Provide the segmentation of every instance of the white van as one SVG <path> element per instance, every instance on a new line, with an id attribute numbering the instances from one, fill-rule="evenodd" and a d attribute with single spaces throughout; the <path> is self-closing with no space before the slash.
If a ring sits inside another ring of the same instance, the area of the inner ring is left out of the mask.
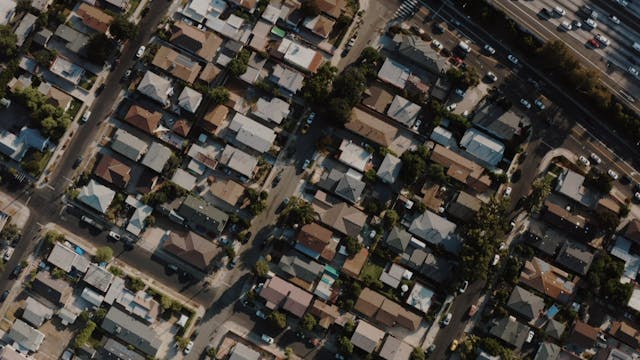
<path id="1" fill-rule="evenodd" d="M 463 41 L 461 41 L 458 45 L 459 48 L 466 53 L 469 53 L 471 50 L 470 45 Z"/>

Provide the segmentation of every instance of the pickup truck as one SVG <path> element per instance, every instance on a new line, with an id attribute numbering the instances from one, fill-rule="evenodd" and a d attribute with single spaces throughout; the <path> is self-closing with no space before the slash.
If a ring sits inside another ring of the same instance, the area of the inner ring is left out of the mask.
<path id="1" fill-rule="evenodd" d="M 104 230 L 104 226 L 100 224 L 93 219 L 87 216 L 83 216 L 82 215 L 81 220 L 89 225 L 93 226 L 95 228 L 100 231 L 102 231 Z"/>

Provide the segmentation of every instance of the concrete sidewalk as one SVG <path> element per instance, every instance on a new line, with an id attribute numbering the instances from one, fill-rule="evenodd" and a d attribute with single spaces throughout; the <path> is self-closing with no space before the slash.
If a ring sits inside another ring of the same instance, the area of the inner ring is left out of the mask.
<path id="1" fill-rule="evenodd" d="M 23 228 L 27 221 L 30 216 L 30 210 L 27 205 L 28 205 L 29 197 L 26 204 L 16 199 L 19 194 L 8 194 L 0 191 L 0 210 L 12 217 L 10 223 L 14 224 L 20 228 Z"/>

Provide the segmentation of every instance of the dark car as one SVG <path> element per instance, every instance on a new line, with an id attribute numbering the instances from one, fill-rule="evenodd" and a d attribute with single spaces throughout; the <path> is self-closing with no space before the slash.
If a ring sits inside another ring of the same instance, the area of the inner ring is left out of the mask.
<path id="1" fill-rule="evenodd" d="M 24 268 L 23 268 L 22 264 L 18 264 L 13 270 L 11 273 L 11 278 L 17 278 L 22 272 Z"/>
<path id="2" fill-rule="evenodd" d="M 72 166 L 73 169 L 75 169 L 79 167 L 83 160 L 83 157 L 81 156 L 77 158 L 74 162 Z"/>
<path id="3" fill-rule="evenodd" d="M 10 292 L 8 291 L 10 290 L 5 290 L 0 296 L 0 303 L 5 301 L 7 298 Z"/>
<path id="4" fill-rule="evenodd" d="M 538 13 L 538 17 L 544 20 L 548 20 L 551 16 L 551 15 L 550 11 L 546 8 L 542 8 Z"/>
<path id="5" fill-rule="evenodd" d="M 433 32 L 436 34 L 443 34 L 445 31 L 445 29 L 443 25 L 438 23 L 433 26 Z"/>

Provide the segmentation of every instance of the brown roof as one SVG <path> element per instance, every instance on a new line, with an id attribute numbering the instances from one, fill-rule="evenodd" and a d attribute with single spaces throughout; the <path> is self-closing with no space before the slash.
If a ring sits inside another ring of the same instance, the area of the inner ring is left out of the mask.
<path id="1" fill-rule="evenodd" d="M 340 316 L 339 308 L 337 306 L 328 304 L 318 299 L 315 299 L 309 311 L 311 314 L 319 318 L 319 325 L 326 329 Z"/>
<path id="2" fill-rule="evenodd" d="M 94 169 L 94 174 L 103 180 L 120 188 L 125 188 L 130 180 L 131 178 L 131 168 L 122 162 L 106 154 L 104 154 Z"/>
<path id="3" fill-rule="evenodd" d="M 181 47 L 199 56 L 205 60 L 210 61 L 212 60 L 223 43 L 223 39 L 212 32 L 204 31 L 183 22 L 176 22 L 174 25 L 174 29 L 170 41 L 176 45 Z"/>
<path id="4" fill-rule="evenodd" d="M 181 119 L 176 122 L 172 128 L 173 132 L 183 137 L 187 137 L 190 131 L 191 127 L 191 123 L 183 119 Z"/>
<path id="5" fill-rule="evenodd" d="M 142 194 L 146 194 L 154 190 L 158 179 L 158 175 L 152 170 L 143 166 L 143 170 L 137 181 L 136 186 L 136 191 Z"/>
<path id="6" fill-rule="evenodd" d="M 417 330 L 421 324 L 422 318 L 421 316 L 405 309 L 399 313 L 396 320 L 397 324 L 406 328 L 413 331 Z"/>
<path id="7" fill-rule="evenodd" d="M 364 93 L 368 96 L 361 102 L 366 106 L 375 110 L 380 113 L 385 113 L 387 110 L 387 108 L 391 103 L 393 99 L 393 95 L 381 87 L 373 85 Z"/>
<path id="8" fill-rule="evenodd" d="M 307 66 L 307 70 L 312 73 L 315 73 L 325 60 L 324 56 L 320 53 L 316 51 L 314 56 L 310 64 Z"/>
<path id="9" fill-rule="evenodd" d="M 168 252 L 197 268 L 204 271 L 210 264 L 213 259 L 221 252 L 219 248 L 211 242 L 204 238 L 192 232 L 188 232 L 186 236 L 181 236 L 173 231 L 163 245 L 163 250 Z"/>
<path id="10" fill-rule="evenodd" d="M 566 303 L 571 300 L 577 287 L 576 285 L 580 277 L 576 277 L 571 281 L 568 273 L 536 257 L 531 260 L 526 262 L 520 275 L 519 283 L 525 285 L 554 299 L 563 303 Z"/>
<path id="11" fill-rule="evenodd" d="M 312 28 L 311 27 L 312 32 L 324 38 L 327 38 L 331 32 L 335 24 L 335 21 L 331 19 L 321 15 L 319 15 L 317 20 Z"/>
<path id="12" fill-rule="evenodd" d="M 162 115 L 160 112 L 154 111 L 153 112 L 138 105 L 132 105 L 125 116 L 124 121 L 149 134 L 153 134 L 156 129 L 158 128 Z"/>
<path id="13" fill-rule="evenodd" d="M 62 109 L 68 109 L 68 108 L 73 100 L 71 96 L 55 87 L 51 85 L 48 89 L 48 93 L 44 95 L 47 97 L 47 102 Z"/>
<path id="14" fill-rule="evenodd" d="M 257 3 L 257 0 L 231 0 L 231 2 L 235 4 L 248 10 L 253 10 L 255 7 Z"/>
<path id="15" fill-rule="evenodd" d="M 369 254 L 367 249 L 363 247 L 356 255 L 351 258 L 347 259 L 344 264 L 342 270 L 344 273 L 353 277 L 357 277 L 362 269 L 368 258 L 368 254 Z"/>
<path id="16" fill-rule="evenodd" d="M 332 17 L 337 19 L 340 16 L 346 5 L 346 0 L 317 0 L 316 3 L 319 9 L 323 12 Z"/>
<path id="17" fill-rule="evenodd" d="M 478 191 L 483 192 L 491 185 L 491 181 L 488 175 L 483 175 L 485 169 L 480 165 L 464 157 L 449 149 L 437 144 L 431 152 L 431 160 L 434 162 L 439 164 L 448 169 L 447 174 L 457 180 L 464 183 Z"/>
<path id="18" fill-rule="evenodd" d="M 582 348 L 587 349 L 592 348 L 595 344 L 599 331 L 598 329 L 580 321 L 576 321 L 567 342 L 571 344 L 576 345 Z"/>
<path id="19" fill-rule="evenodd" d="M 177 78 L 189 83 L 193 83 L 197 77 L 202 67 L 196 62 L 190 58 L 166 46 L 161 46 L 158 50 L 152 62 L 153 65 L 162 69 L 170 73 Z"/>
<path id="20" fill-rule="evenodd" d="M 368 288 L 362 290 L 354 307 L 357 311 L 370 318 L 372 318 L 380 308 L 386 299 L 384 296 Z"/>
<path id="21" fill-rule="evenodd" d="M 266 281 L 259 295 L 268 302 L 266 306 L 275 309 L 280 307 L 299 317 L 303 316 L 311 302 L 313 295 L 288 282 L 276 276 Z"/>
<path id="22" fill-rule="evenodd" d="M 343 234 L 349 236 L 356 238 L 358 237 L 365 223 L 366 223 L 367 215 L 358 209 L 343 202 L 341 202 L 323 211 L 319 211 L 319 215 L 322 223 Z"/>
<path id="23" fill-rule="evenodd" d="M 226 120 L 230 110 L 227 106 L 223 105 L 217 105 L 212 109 L 205 114 L 203 118 L 204 121 L 202 127 L 207 131 L 213 134 L 215 130 L 222 125 L 222 123 Z"/>
<path id="24" fill-rule="evenodd" d="M 395 138 L 399 130 L 394 126 L 389 124 L 377 117 L 359 108 L 354 108 L 349 122 L 345 123 L 345 127 L 355 133 L 375 143 L 385 147 L 389 147 Z"/>
<path id="25" fill-rule="evenodd" d="M 210 188 L 211 193 L 216 197 L 220 199 L 231 206 L 235 206 L 244 193 L 245 187 L 242 185 L 230 179 L 215 179 Z"/>
<path id="26" fill-rule="evenodd" d="M 363 320 L 360 320 L 351 338 L 353 345 L 363 350 L 368 353 L 372 353 L 376 350 L 379 345 L 381 340 L 384 338 L 385 334 L 384 330 L 379 329 Z"/>
<path id="27" fill-rule="evenodd" d="M 391 327 L 395 325 L 397 320 L 398 316 L 404 309 L 397 303 L 385 298 L 376 315 L 375 319 L 386 326 Z"/>
<path id="28" fill-rule="evenodd" d="M 636 243 L 640 244 L 640 220 L 634 219 L 629 222 L 625 229 L 624 236 L 624 237 Z"/>
<path id="29" fill-rule="evenodd" d="M 312 223 L 303 226 L 300 231 L 297 238 L 297 242 L 319 254 L 323 258 L 330 261 L 335 257 L 335 247 L 329 246 L 332 243 L 331 239 L 333 235 L 332 231 L 316 223 Z"/>
<path id="30" fill-rule="evenodd" d="M 81 17 L 84 24 L 90 28 L 97 31 L 102 33 L 106 33 L 113 19 L 112 17 L 98 8 L 83 2 L 80 5 L 76 13 Z"/>
<path id="31" fill-rule="evenodd" d="M 619 340 L 636 349 L 640 346 L 640 331 L 624 321 L 617 322 L 613 322 L 609 331 L 610 334 L 615 337 Z"/>
<path id="32" fill-rule="evenodd" d="M 218 67 L 212 63 L 207 63 L 204 68 L 201 72 L 199 76 L 199 79 L 207 83 L 211 83 L 221 72 L 222 70 Z"/>

